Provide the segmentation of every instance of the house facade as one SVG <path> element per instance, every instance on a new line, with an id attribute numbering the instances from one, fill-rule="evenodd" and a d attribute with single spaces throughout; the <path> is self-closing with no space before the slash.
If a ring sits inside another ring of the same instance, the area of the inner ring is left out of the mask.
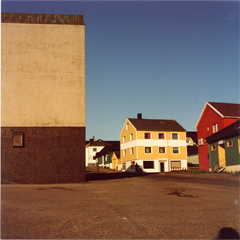
<path id="1" fill-rule="evenodd" d="M 112 159 L 113 156 L 115 152 L 120 151 L 120 142 L 118 141 L 112 141 L 110 146 L 108 146 L 104 147 L 101 151 L 96 154 L 96 157 L 97 165 L 101 167 L 106 167 L 111 169 L 116 169 L 114 168 L 113 168 Z"/>
<path id="2" fill-rule="evenodd" d="M 85 182 L 85 52 L 85 27 L 82 15 L 35 14 L 19 13 L 1 13 L 1 143 L 1 176 L 3 181 L 9 181 L 17 183 L 47 183 L 80 182 Z"/>
<path id="3" fill-rule="evenodd" d="M 233 172 L 240 171 L 240 120 L 239 120 L 224 128 L 218 132 L 206 138 L 206 141 L 209 145 L 209 156 L 210 166 L 212 171 L 225 170 L 223 171 Z"/>
<path id="4" fill-rule="evenodd" d="M 187 158 L 186 135 L 186 130 L 178 123 L 174 120 L 143 119 L 140 113 L 137 118 L 127 118 L 120 134 L 121 150 L 122 171 L 127 171 L 134 172 L 136 164 L 145 172 L 167 172 L 173 170 L 187 169 Z"/>
<path id="5" fill-rule="evenodd" d="M 114 153 L 113 151 L 112 160 L 112 169 L 119 171 L 123 169 L 122 168 L 120 156 L 120 151 L 115 151 Z"/>
<path id="6" fill-rule="evenodd" d="M 229 103 L 207 102 L 204 107 L 202 112 L 196 125 L 197 132 L 198 138 L 198 142 L 199 164 L 199 168 L 203 170 L 210 170 L 209 153 L 209 148 L 208 144 L 205 140 L 206 138 L 240 119 L 240 104 Z"/>
<path id="7" fill-rule="evenodd" d="M 106 146 L 110 146 L 112 145 L 108 142 L 104 141 L 100 139 L 99 139 L 95 141 L 95 137 L 94 137 L 88 142 L 87 142 L 86 146 L 85 155 L 86 159 L 85 163 L 87 167 L 92 167 L 97 166 L 97 162 L 96 157 L 97 152 L 99 152 Z"/>

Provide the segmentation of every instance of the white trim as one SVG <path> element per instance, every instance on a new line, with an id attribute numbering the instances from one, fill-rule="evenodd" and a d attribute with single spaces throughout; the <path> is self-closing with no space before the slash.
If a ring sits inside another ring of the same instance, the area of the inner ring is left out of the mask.
<path id="1" fill-rule="evenodd" d="M 144 130 L 144 140 L 151 140 L 152 138 L 152 132 L 148 131 L 145 132 Z M 145 134 L 150 134 L 150 138 L 145 138 Z"/>
<path id="2" fill-rule="evenodd" d="M 204 107 L 199 118 L 195 127 L 196 128 L 197 128 L 199 123 L 206 108 L 208 106 L 214 111 L 221 117 L 224 118 L 224 116 L 215 108 L 208 102 L 206 102 Z"/>
<path id="3" fill-rule="evenodd" d="M 179 133 L 173 132 L 172 133 L 172 140 L 177 141 L 175 140 L 179 140 Z M 177 139 L 175 138 L 173 138 L 173 133 L 175 135 L 176 134 L 177 135 Z"/>
<path id="4" fill-rule="evenodd" d="M 124 143 L 121 144 L 121 149 L 125 149 L 133 147 L 142 146 L 149 146 L 153 147 L 158 146 L 164 147 L 171 146 L 183 147 L 187 146 L 186 141 L 184 140 L 174 140 L 154 139 L 137 139 L 132 141 Z"/>
<path id="5" fill-rule="evenodd" d="M 172 146 L 172 154 L 176 155 L 174 154 L 180 154 L 180 147 L 176 146 Z M 178 153 L 174 153 L 173 150 L 173 148 L 178 148 Z"/>
<path id="6" fill-rule="evenodd" d="M 144 153 L 150 155 L 148 154 L 153 154 L 152 147 L 150 146 L 144 146 Z M 150 148 L 151 150 L 151 152 L 150 153 L 146 153 L 146 148 Z"/>
<path id="7" fill-rule="evenodd" d="M 167 154 L 167 151 L 166 146 L 159 146 L 158 151 L 159 154 Z M 164 153 L 160 153 L 160 148 L 164 148 L 165 150 L 165 152 Z"/>

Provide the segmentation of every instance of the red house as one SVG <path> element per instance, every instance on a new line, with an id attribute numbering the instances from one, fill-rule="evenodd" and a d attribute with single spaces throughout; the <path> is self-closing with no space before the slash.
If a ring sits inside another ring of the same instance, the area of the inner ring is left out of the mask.
<path id="1" fill-rule="evenodd" d="M 209 151 L 208 144 L 205 140 L 205 138 L 222 129 L 236 121 L 240 119 L 240 104 L 228 103 L 210 102 L 206 102 L 202 112 L 196 125 L 198 140 L 199 165 L 199 168 L 203 170 L 209 170 L 210 166 L 209 165 Z"/>

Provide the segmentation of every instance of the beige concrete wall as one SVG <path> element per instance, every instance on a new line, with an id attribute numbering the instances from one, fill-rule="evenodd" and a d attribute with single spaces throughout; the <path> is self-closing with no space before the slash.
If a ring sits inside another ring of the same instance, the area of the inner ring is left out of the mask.
<path id="1" fill-rule="evenodd" d="M 66 126 L 85 127 L 85 25 L 79 25 L 34 24 L 13 23 L 1 23 L 1 124 L 3 127 L 12 126 Z"/>

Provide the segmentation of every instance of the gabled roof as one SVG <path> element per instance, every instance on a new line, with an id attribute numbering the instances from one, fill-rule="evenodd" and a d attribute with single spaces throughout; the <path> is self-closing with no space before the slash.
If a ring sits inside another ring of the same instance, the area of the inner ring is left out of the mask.
<path id="1" fill-rule="evenodd" d="M 119 141 L 104 141 L 100 139 L 96 140 L 98 141 L 86 141 L 86 147 L 93 146 L 110 146 L 118 144 Z"/>
<path id="2" fill-rule="evenodd" d="M 237 136 L 240 136 L 240 120 L 237 120 L 237 121 L 228 126 L 217 132 L 213 134 L 206 138 L 206 140 L 208 143 L 212 143 L 216 141 L 222 140 Z"/>
<path id="3" fill-rule="evenodd" d="M 229 103 L 213 102 L 206 102 L 205 106 L 204 107 L 196 125 L 196 129 L 197 127 L 199 122 L 207 106 L 208 106 L 220 116 L 223 118 L 240 118 L 240 104 L 233 103 Z"/>
<path id="4" fill-rule="evenodd" d="M 117 143 L 111 146 L 108 146 L 104 147 L 101 151 L 96 153 L 96 158 L 100 157 L 101 156 L 105 156 L 105 155 L 113 152 L 120 151 L 120 141 L 117 141 L 119 142 L 115 142 Z"/>
<path id="5" fill-rule="evenodd" d="M 118 159 L 120 159 L 120 151 L 114 151 L 115 154 Z"/>
<path id="6" fill-rule="evenodd" d="M 175 120 L 156 119 L 142 119 L 128 118 L 129 120 L 132 124 L 137 130 L 150 131 L 175 131 L 186 132 L 186 130 Z"/>

